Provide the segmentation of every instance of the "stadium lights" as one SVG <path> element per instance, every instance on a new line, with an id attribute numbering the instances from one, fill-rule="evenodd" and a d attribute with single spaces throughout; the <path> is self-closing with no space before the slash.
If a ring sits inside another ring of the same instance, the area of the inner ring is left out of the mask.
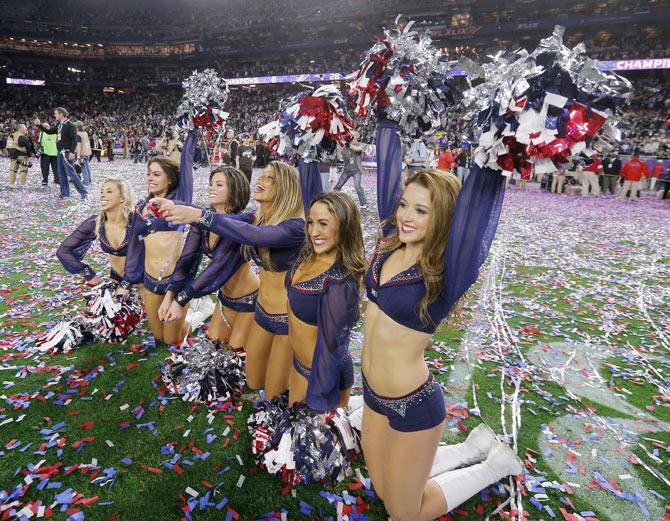
<path id="1" fill-rule="evenodd" d="M 78 69 L 77 69 L 73 67 L 67 67 L 67 70 L 71 72 L 80 73 L 83 71 Z"/>

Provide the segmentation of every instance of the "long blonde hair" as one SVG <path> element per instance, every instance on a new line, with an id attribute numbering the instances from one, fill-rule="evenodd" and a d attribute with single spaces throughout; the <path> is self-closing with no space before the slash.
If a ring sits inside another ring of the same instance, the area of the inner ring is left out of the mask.
<path id="1" fill-rule="evenodd" d="M 274 198 L 270 207 L 270 215 L 266 217 L 260 207 L 257 212 L 253 224 L 260 226 L 275 226 L 291 218 L 304 218 L 304 211 L 298 171 L 286 163 L 278 161 L 271 161 L 268 166 L 274 174 Z M 259 248 L 259 253 L 264 266 L 274 269 L 268 248 Z M 248 259 L 251 255 L 251 246 L 244 246 L 243 251 Z"/>
<path id="2" fill-rule="evenodd" d="M 432 322 L 428 312 L 428 306 L 438 298 L 443 289 L 444 255 L 448 242 L 457 199 L 461 188 L 461 184 L 457 177 L 452 173 L 436 169 L 423 169 L 410 174 L 404 182 L 404 188 L 413 183 L 425 188 L 429 191 L 431 200 L 431 215 L 427 231 L 417 263 L 422 273 L 426 290 L 418 305 L 419 317 L 426 326 Z M 395 212 L 381 226 L 385 227 L 391 224 L 393 232 L 380 243 L 380 252 L 394 251 L 403 246 L 399 238 Z"/>
<path id="3" fill-rule="evenodd" d="M 310 209 L 317 203 L 325 204 L 331 215 L 336 219 L 338 240 L 336 246 L 337 258 L 342 264 L 345 270 L 349 272 L 350 276 L 355 279 L 360 289 L 366 269 L 366 262 L 360 214 L 358 207 L 350 196 L 341 192 L 319 193 L 310 203 Z M 310 263 L 316 255 L 307 231 L 307 222 L 306 225 L 306 240 L 300 256 L 300 263 Z"/>
<path id="4" fill-rule="evenodd" d="M 123 200 L 121 208 L 124 224 L 127 226 L 130 216 L 133 212 L 135 207 L 135 199 L 133 190 L 129 182 L 123 179 L 112 177 L 106 177 L 101 185 L 108 183 L 114 183 L 117 187 Z M 105 211 L 101 210 L 96 217 L 95 236 L 99 241 L 99 232 L 101 224 L 105 222 L 107 217 Z"/>

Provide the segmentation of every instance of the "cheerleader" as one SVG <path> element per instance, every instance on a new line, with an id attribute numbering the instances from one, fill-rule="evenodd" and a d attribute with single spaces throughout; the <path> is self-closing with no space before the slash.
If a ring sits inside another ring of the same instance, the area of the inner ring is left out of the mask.
<path id="1" fill-rule="evenodd" d="M 263 171 L 256 184 L 253 196 L 260 206 L 255 214 L 243 213 L 236 216 L 217 213 L 213 211 L 178 205 L 162 199 L 155 200 L 170 223 L 176 224 L 199 223 L 201 228 L 244 245 L 243 252 L 260 266 L 259 290 L 254 319 L 246 345 L 247 385 L 252 389 L 265 388 L 265 394 L 268 399 L 284 392 L 288 387 L 292 356 L 288 338 L 287 293 L 284 284 L 286 273 L 297 257 L 305 237 L 304 228 L 305 224 L 299 177 L 295 169 L 286 163 L 273 161 Z"/>
<path id="2" fill-rule="evenodd" d="M 240 245 L 225 237 L 220 237 L 206 229 L 192 226 L 186 239 L 183 252 L 177 263 L 158 315 L 166 322 L 183 319 L 185 305 L 191 300 L 218 291 L 218 302 L 207 334 L 211 340 L 227 344 L 236 349 L 244 348 L 252 323 L 259 285 L 258 278 L 242 255 Z M 250 188 L 246 176 L 235 167 L 225 166 L 212 170 L 209 180 L 209 202 L 212 211 L 223 214 L 238 214 L 246 208 L 250 197 Z M 203 254 L 211 259 L 210 263 L 199 275 L 195 276 Z"/>
<path id="3" fill-rule="evenodd" d="M 293 355 L 293 365 L 290 378 L 289 404 L 305 401 L 310 409 L 319 412 L 327 412 L 339 407 L 346 407 L 353 382 L 353 366 L 348 350 L 350 332 L 358 316 L 359 290 L 365 270 L 364 249 L 359 211 L 352 198 L 340 192 L 320 193 L 313 198 L 307 210 L 306 241 L 300 256 L 286 275 L 286 285 L 288 293 L 288 325 L 289 339 Z"/>
<path id="4" fill-rule="evenodd" d="M 120 284 L 123 279 L 124 267 L 128 246 L 134 226 L 134 195 L 130 184 L 124 180 L 113 178 L 106 178 L 102 185 L 100 192 L 100 212 L 88 218 L 62 242 L 57 250 L 56 255 L 68 273 L 81 275 L 85 283 L 90 286 L 98 286 L 102 281 L 90 265 L 86 264 L 83 260 L 90 246 L 95 240 L 99 240 L 102 251 L 108 255 L 110 267 L 110 279 Z"/>
<path id="5" fill-rule="evenodd" d="M 137 206 L 135 224 L 131 241 L 129 245 L 124 277 L 119 292 L 124 294 L 132 285 L 142 283 L 144 288 L 143 297 L 147 318 L 157 344 L 179 344 L 186 334 L 183 330 L 185 317 L 169 322 L 164 322 L 159 313 L 168 288 L 168 283 L 183 249 L 184 241 L 183 226 L 175 226 L 155 214 L 149 206 L 148 201 L 156 197 L 190 202 L 192 195 L 192 160 L 195 142 L 188 137 L 185 146 L 186 150 L 182 160 L 181 168 L 173 161 L 164 157 L 151 158 L 147 166 L 148 198 Z"/>
<path id="6" fill-rule="evenodd" d="M 378 131 L 378 203 L 382 234 L 365 278 L 369 302 L 365 314 L 365 334 L 362 364 L 364 395 L 362 442 L 365 459 L 373 485 L 394 521 L 432 520 L 457 507 L 478 491 L 508 475 L 522 473 L 522 464 L 510 448 L 497 442 L 494 433 L 483 425 L 473 430 L 464 443 L 438 448 L 446 415 L 443 393 L 425 363 L 423 352 L 440 322 L 448 316 L 456 302 L 475 281 L 480 267 L 486 257 L 498 223 L 504 192 L 504 178 L 499 173 L 474 166 L 463 187 L 453 174 L 434 169 L 416 170 L 404 181 L 404 190 L 400 187 L 401 162 L 398 124 L 383 121 Z M 453 470 L 464 463 L 472 466 Z"/>

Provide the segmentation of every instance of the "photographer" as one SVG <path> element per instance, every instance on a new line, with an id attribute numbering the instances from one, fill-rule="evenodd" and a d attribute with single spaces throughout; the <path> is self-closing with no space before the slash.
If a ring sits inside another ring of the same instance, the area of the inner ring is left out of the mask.
<path id="1" fill-rule="evenodd" d="M 10 161 L 9 184 L 10 188 L 14 188 L 16 183 L 17 173 L 19 178 L 19 188 L 25 187 L 28 171 L 31 165 L 27 159 L 33 151 L 33 146 L 28 134 L 26 125 L 20 124 L 12 135 L 8 141 L 7 148 L 11 162 Z"/>
<path id="2" fill-rule="evenodd" d="M 367 202 L 365 194 L 361 185 L 362 165 L 363 148 L 359 142 L 359 133 L 356 131 L 352 131 L 352 138 L 351 142 L 346 144 L 342 149 L 343 168 L 340 177 L 335 186 L 334 190 L 340 191 L 349 178 L 353 176 L 355 188 L 359 199 L 360 207 L 367 207 Z"/>

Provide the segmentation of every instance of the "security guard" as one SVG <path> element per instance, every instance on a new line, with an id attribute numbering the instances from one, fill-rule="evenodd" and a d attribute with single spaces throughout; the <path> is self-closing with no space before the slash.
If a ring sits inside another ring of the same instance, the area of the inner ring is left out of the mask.
<path id="1" fill-rule="evenodd" d="M 15 188 L 17 173 L 19 177 L 19 187 L 24 187 L 26 183 L 28 171 L 31 166 L 28 159 L 33 150 L 32 142 L 28 136 L 27 128 L 25 124 L 20 124 L 15 132 L 11 136 L 7 144 L 7 148 L 11 162 L 10 161 L 9 184 L 10 188 Z"/>

